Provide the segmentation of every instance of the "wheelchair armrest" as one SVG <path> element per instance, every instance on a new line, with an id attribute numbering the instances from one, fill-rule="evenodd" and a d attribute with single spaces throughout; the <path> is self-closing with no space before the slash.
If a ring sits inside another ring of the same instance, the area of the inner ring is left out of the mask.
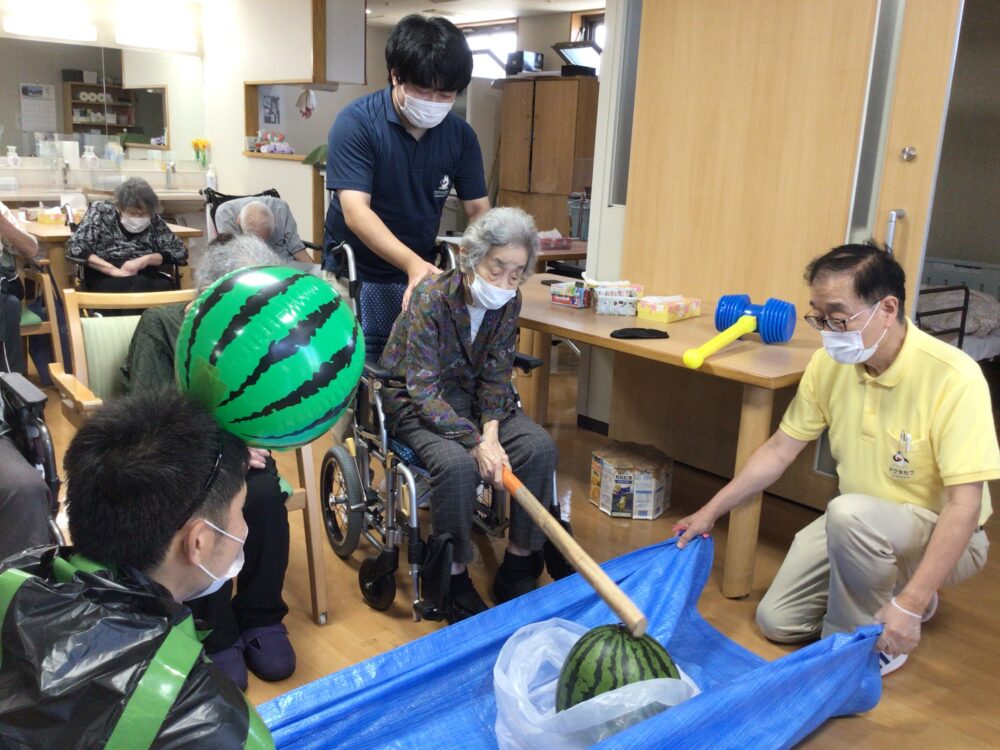
<path id="1" fill-rule="evenodd" d="M 45 394 L 19 373 L 6 372 L 0 374 L 0 389 L 3 393 L 4 397 L 14 408 L 22 408 L 40 406 L 44 407 L 47 400 Z"/>
<path id="2" fill-rule="evenodd" d="M 527 355 L 520 352 L 515 352 L 514 359 L 514 366 L 526 374 L 532 370 L 542 366 L 545 363 L 543 359 Z"/>
<path id="3" fill-rule="evenodd" d="M 67 262 L 74 265 L 78 266 L 83 267 L 87 265 L 87 259 L 83 258 L 78 258 L 67 254 L 65 257 Z"/>
<path id="4" fill-rule="evenodd" d="M 321 244 L 303 240 L 303 244 L 306 249 L 314 251 L 323 251 L 323 245 Z"/>
<path id="5" fill-rule="evenodd" d="M 101 398 L 97 396 L 85 385 L 73 375 L 66 373 L 62 364 L 58 363 L 49 363 L 49 373 L 54 385 L 58 390 L 64 416 L 75 426 L 79 426 L 87 415 L 101 406 L 103 402 Z"/>
<path id="6" fill-rule="evenodd" d="M 364 375 L 379 381 L 386 382 L 390 380 L 393 374 L 391 370 L 384 368 L 376 362 L 372 361 L 366 361 L 364 365 Z"/>

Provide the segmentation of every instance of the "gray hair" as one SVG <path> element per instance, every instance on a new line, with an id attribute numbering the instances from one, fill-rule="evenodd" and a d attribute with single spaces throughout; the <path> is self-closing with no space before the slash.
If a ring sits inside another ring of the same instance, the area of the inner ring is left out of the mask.
<path id="1" fill-rule="evenodd" d="M 463 252 L 459 254 L 459 267 L 464 272 L 471 272 L 486 256 L 493 247 L 511 245 L 525 248 L 528 256 L 524 277 L 528 276 L 533 271 L 540 244 L 537 231 L 533 218 L 521 209 L 510 207 L 499 207 L 491 209 L 468 226 L 463 235 L 462 244 Z"/>
<path id="2" fill-rule="evenodd" d="M 153 189 L 145 179 L 133 177 L 122 182 L 115 190 L 113 196 L 113 203 L 121 211 L 129 210 L 134 211 L 140 211 L 151 216 L 157 213 L 159 205 L 158 197 Z"/>
<path id="3" fill-rule="evenodd" d="M 269 238 L 275 227 L 275 218 L 272 211 L 266 204 L 260 201 L 251 201 L 242 207 L 238 216 L 238 223 L 242 232 L 256 235 L 264 239 Z"/>
<path id="4" fill-rule="evenodd" d="M 238 235 L 222 242 L 214 242 L 207 248 L 194 272 L 194 281 L 199 293 L 227 274 L 238 269 L 251 266 L 268 266 L 283 265 L 282 260 L 262 240 L 252 235 Z"/>

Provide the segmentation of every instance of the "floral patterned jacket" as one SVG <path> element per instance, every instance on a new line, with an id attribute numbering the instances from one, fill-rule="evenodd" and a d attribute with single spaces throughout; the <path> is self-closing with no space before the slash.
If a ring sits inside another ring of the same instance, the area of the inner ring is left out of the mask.
<path id="1" fill-rule="evenodd" d="M 127 233 L 120 224 L 117 210 L 111 202 L 100 201 L 92 204 L 77 229 L 69 240 L 69 253 L 74 258 L 85 259 L 94 254 L 119 268 L 124 262 L 153 253 L 160 253 L 166 263 L 183 262 L 187 259 L 188 253 L 186 246 L 169 228 L 160 216 L 154 212 L 149 228 L 137 234 Z"/>
<path id="2" fill-rule="evenodd" d="M 462 273 L 457 269 L 424 280 L 415 289 L 408 309 L 397 318 L 380 363 L 406 384 L 406 388 L 387 388 L 384 404 L 392 425 L 407 415 L 416 415 L 430 429 L 471 449 L 482 441 L 480 426 L 456 413 L 446 399 L 446 394 L 462 390 L 472 397 L 474 416 L 482 422 L 504 419 L 518 407 L 511 380 L 521 302 L 521 294 L 498 310 L 486 312 L 474 342 L 470 342 L 471 326 Z"/>

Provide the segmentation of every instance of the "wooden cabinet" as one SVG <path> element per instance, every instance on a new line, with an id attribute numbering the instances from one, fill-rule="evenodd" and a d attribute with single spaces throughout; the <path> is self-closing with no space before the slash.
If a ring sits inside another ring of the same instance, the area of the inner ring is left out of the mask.
<path id="1" fill-rule="evenodd" d="M 133 92 L 120 86 L 96 83 L 64 82 L 64 117 L 65 133 L 98 133 L 110 135 L 116 135 L 135 125 L 135 102 Z"/>
<path id="2" fill-rule="evenodd" d="M 566 199 L 571 192 L 581 192 L 590 187 L 591 181 L 596 123 L 598 80 L 591 77 L 561 77 L 548 79 L 508 79 L 502 82 L 501 137 L 499 164 L 499 204 L 520 207 L 533 215 L 540 229 L 556 228 L 564 234 L 569 234 L 569 219 Z"/>

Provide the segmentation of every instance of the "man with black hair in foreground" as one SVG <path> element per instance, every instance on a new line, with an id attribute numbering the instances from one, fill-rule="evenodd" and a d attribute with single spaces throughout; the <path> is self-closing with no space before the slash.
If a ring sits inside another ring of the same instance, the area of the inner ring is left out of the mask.
<path id="1" fill-rule="evenodd" d="M 701 509 L 679 522 L 681 549 L 696 535 L 707 533 L 718 518 L 774 483 L 808 443 L 828 430 L 830 448 L 837 465 L 840 494 L 828 503 L 826 513 L 798 533 L 778 573 L 758 607 L 756 621 L 767 638 L 791 644 L 877 622 L 885 626 L 877 644 L 883 677 L 901 666 L 920 640 L 921 625 L 936 612 L 939 588 L 964 581 L 984 567 L 989 544 L 983 526 L 992 511 L 987 481 L 1000 478 L 1000 456 L 987 383 L 978 365 L 964 352 L 923 332 L 904 316 L 905 271 L 884 249 L 866 244 L 841 246 L 812 261 L 806 271 L 813 311 L 804 319 L 822 334 L 823 348 L 815 353 L 778 430 L 754 453 L 738 474 Z"/>
<path id="2" fill-rule="evenodd" d="M 247 527 L 243 517 L 248 451 L 242 441 L 219 429 L 212 417 L 183 395 L 163 392 L 126 397 L 106 404 L 81 427 L 68 447 L 64 464 L 68 482 L 67 505 L 73 548 L 35 547 L 0 563 L 0 620 L 3 624 L 0 670 L 0 746 L 62 748 L 125 747 L 273 748 L 267 729 L 236 686 L 205 657 L 189 610 L 180 602 L 211 593 L 240 570 Z"/>

